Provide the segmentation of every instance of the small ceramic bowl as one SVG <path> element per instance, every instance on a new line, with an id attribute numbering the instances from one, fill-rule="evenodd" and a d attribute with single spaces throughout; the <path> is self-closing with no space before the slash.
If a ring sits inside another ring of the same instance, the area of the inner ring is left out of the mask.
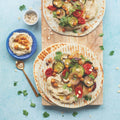
<path id="1" fill-rule="evenodd" d="M 34 25 L 38 22 L 39 18 L 38 12 L 35 10 L 31 9 L 26 11 L 25 12 L 23 16 L 23 19 L 26 24 L 29 25 Z"/>

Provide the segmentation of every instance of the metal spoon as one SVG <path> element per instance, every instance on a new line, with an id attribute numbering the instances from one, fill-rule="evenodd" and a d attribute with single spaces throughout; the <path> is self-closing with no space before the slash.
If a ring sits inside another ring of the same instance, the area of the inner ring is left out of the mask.
<path id="1" fill-rule="evenodd" d="M 28 82 L 30 85 L 33 91 L 37 98 L 39 96 L 31 82 L 24 70 L 24 62 L 22 61 L 16 61 L 16 67 L 20 70 L 22 70 L 24 74 L 28 81 Z"/>

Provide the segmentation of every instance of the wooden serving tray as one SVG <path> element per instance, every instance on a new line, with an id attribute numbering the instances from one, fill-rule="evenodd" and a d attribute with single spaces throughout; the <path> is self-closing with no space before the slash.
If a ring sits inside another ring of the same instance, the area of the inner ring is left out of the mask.
<path id="1" fill-rule="evenodd" d="M 41 10 L 41 16 L 42 20 L 41 18 L 42 23 L 41 23 L 42 39 L 42 49 L 43 49 L 51 45 L 51 44 L 58 43 L 70 43 L 81 44 L 85 45 L 91 49 L 92 49 L 94 53 L 98 56 L 98 60 L 99 60 L 102 66 L 103 66 L 103 51 L 98 47 L 102 45 L 103 45 L 103 38 L 98 36 L 101 33 L 103 33 L 103 23 L 101 22 L 99 26 L 93 31 L 87 35 L 82 37 L 78 37 L 64 36 L 52 31 L 51 29 L 46 22 L 44 17 L 43 14 L 43 8 Z M 102 105 L 103 103 L 103 88 L 100 94 L 96 100 L 89 105 Z M 42 105 L 46 106 L 50 106 L 55 104 L 51 104 L 42 98 Z M 43 6 L 43 0 L 41 0 L 41 2 L 42 8 Z"/>

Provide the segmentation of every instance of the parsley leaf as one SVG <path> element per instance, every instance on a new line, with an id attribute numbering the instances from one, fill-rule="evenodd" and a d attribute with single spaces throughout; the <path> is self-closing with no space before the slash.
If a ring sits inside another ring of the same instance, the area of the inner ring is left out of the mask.
<path id="1" fill-rule="evenodd" d="M 61 60 L 62 52 L 58 51 L 57 53 L 56 51 L 56 56 L 53 58 L 57 61 Z"/>
<path id="2" fill-rule="evenodd" d="M 110 51 L 109 55 L 112 56 L 114 53 L 114 51 Z"/>
<path id="3" fill-rule="evenodd" d="M 99 46 L 101 50 L 104 50 L 104 47 L 103 46 Z"/>
<path id="4" fill-rule="evenodd" d="M 14 86 L 17 86 L 17 83 L 19 82 L 15 81 L 14 84 Z"/>
<path id="5" fill-rule="evenodd" d="M 59 25 L 63 27 L 67 26 L 68 24 L 68 18 L 64 16 L 64 17 L 61 18 L 60 21 Z"/>
<path id="6" fill-rule="evenodd" d="M 84 55 L 81 55 L 81 59 L 85 60 L 86 59 L 82 56 Z"/>
<path id="7" fill-rule="evenodd" d="M 32 107 L 36 107 L 36 104 L 31 102 L 30 106 Z"/>
<path id="8" fill-rule="evenodd" d="M 23 95 L 26 96 L 28 95 L 27 90 L 23 90 Z"/>
<path id="9" fill-rule="evenodd" d="M 65 90 L 67 88 L 67 84 L 64 84 L 63 87 Z"/>
<path id="10" fill-rule="evenodd" d="M 85 95 L 84 98 L 86 101 L 91 100 L 93 98 L 91 96 Z"/>
<path id="11" fill-rule="evenodd" d="M 39 94 L 38 92 L 38 96 L 41 96 L 40 92 Z"/>
<path id="12" fill-rule="evenodd" d="M 76 102 L 78 99 L 78 97 L 76 95 L 73 96 L 75 99 Z"/>
<path id="13" fill-rule="evenodd" d="M 77 33 L 77 31 L 75 30 L 72 31 L 75 33 Z"/>
<path id="14" fill-rule="evenodd" d="M 23 115 L 28 116 L 28 112 L 25 110 L 23 110 Z"/>
<path id="15" fill-rule="evenodd" d="M 53 17 L 57 18 L 55 17 L 57 17 L 56 11 L 53 11 Z"/>
<path id="16" fill-rule="evenodd" d="M 22 94 L 22 91 L 18 91 L 17 93 L 18 95 Z"/>
<path id="17" fill-rule="evenodd" d="M 78 113 L 79 112 L 74 112 L 71 114 L 75 117 Z"/>
<path id="18" fill-rule="evenodd" d="M 69 91 L 72 92 L 72 88 L 70 86 Z"/>
<path id="19" fill-rule="evenodd" d="M 95 77 L 91 74 L 88 76 L 93 79 L 95 79 Z"/>
<path id="20" fill-rule="evenodd" d="M 103 37 L 104 35 L 105 34 L 101 33 L 100 32 L 99 37 Z"/>
<path id="21" fill-rule="evenodd" d="M 19 8 L 20 11 L 24 10 L 26 7 L 25 5 L 21 5 Z"/>
<path id="22" fill-rule="evenodd" d="M 45 112 L 43 114 L 44 119 L 45 118 L 49 117 L 49 113 Z"/>

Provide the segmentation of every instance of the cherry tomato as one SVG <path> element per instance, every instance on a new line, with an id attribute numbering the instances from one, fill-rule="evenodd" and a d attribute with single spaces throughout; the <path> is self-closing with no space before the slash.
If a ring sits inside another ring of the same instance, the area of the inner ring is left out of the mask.
<path id="1" fill-rule="evenodd" d="M 47 8 L 52 11 L 58 10 L 57 9 L 55 6 L 51 5 L 50 4 Z"/>
<path id="2" fill-rule="evenodd" d="M 48 68 L 45 72 L 46 77 L 48 77 L 52 76 L 53 72 L 53 69 L 52 68 Z"/>
<path id="3" fill-rule="evenodd" d="M 78 18 L 82 16 L 83 15 L 83 11 L 81 10 L 77 10 L 72 13 L 73 15 L 74 16 Z"/>
<path id="4" fill-rule="evenodd" d="M 67 71 L 68 73 L 68 69 L 64 69 L 62 73 L 62 76 L 65 77 L 66 73 Z"/>
<path id="5" fill-rule="evenodd" d="M 75 93 L 78 98 L 82 98 L 83 94 L 83 91 L 81 86 L 77 86 L 75 89 Z"/>
<path id="6" fill-rule="evenodd" d="M 85 74 L 89 75 L 89 74 L 93 71 L 89 69 L 92 69 L 92 65 L 89 63 L 85 63 L 83 66 L 83 67 L 85 70 Z"/>
<path id="7" fill-rule="evenodd" d="M 85 24 L 86 23 L 84 18 L 80 17 L 78 19 L 78 24 Z"/>

